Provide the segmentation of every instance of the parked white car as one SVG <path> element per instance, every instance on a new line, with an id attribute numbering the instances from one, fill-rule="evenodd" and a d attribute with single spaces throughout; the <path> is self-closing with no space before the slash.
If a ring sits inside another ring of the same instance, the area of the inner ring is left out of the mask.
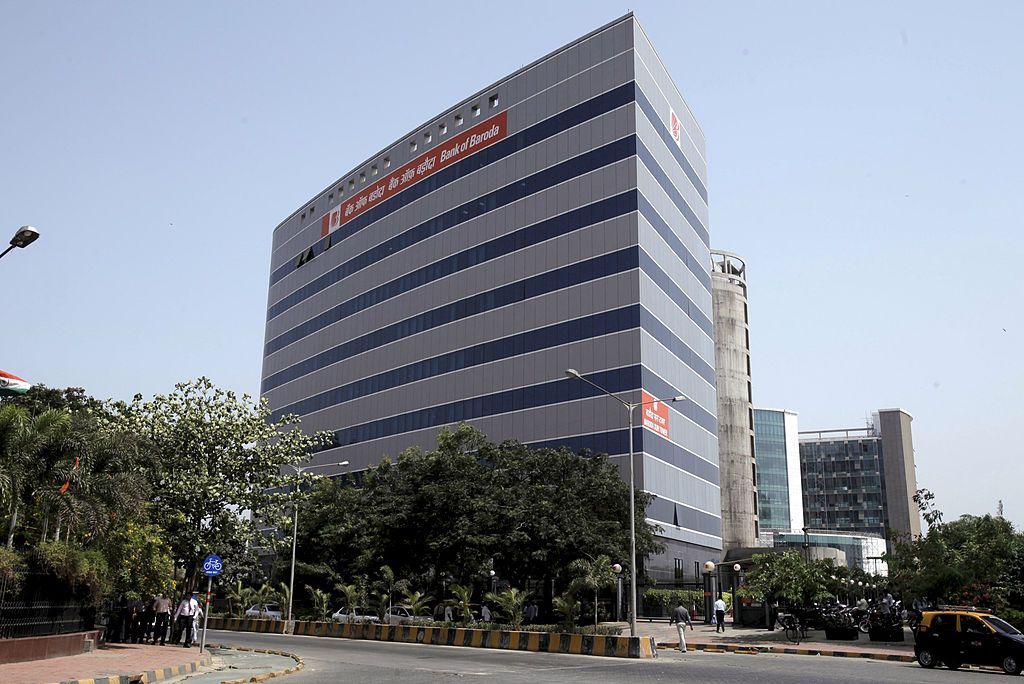
<path id="1" fill-rule="evenodd" d="M 280 605 L 275 603 L 270 603 L 266 604 L 255 604 L 245 611 L 245 617 L 254 618 L 259 618 L 281 620 L 283 614 Z"/>
<path id="2" fill-rule="evenodd" d="M 391 606 L 385 614 L 387 624 L 392 625 L 408 624 L 411 620 L 433 622 L 433 618 L 430 614 L 414 615 L 409 607 L 405 606 Z"/>
<path id="3" fill-rule="evenodd" d="M 378 616 L 361 607 L 357 607 L 353 609 L 343 607 L 332 614 L 331 619 L 336 622 L 367 623 L 379 623 L 380 621 Z"/>

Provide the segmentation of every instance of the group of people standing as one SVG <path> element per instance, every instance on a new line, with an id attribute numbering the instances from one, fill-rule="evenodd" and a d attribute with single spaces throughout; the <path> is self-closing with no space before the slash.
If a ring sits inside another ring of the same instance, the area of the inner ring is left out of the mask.
<path id="1" fill-rule="evenodd" d="M 105 634 L 108 643 L 148 643 L 165 645 L 169 634 L 172 644 L 179 644 L 184 636 L 184 647 L 190 647 L 193 642 L 193 635 L 197 633 L 203 613 L 195 592 L 184 595 L 172 614 L 172 600 L 165 594 L 154 595 L 150 600 L 130 599 L 123 595 L 110 607 L 107 628 Z"/>

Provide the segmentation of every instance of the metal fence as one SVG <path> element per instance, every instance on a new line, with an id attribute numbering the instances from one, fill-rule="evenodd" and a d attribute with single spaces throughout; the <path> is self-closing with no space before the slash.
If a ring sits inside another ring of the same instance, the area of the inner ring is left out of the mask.
<path id="1" fill-rule="evenodd" d="M 46 586 L 37 580 L 43 579 L 30 573 L 22 573 L 13 577 L 0 577 L 0 639 L 50 635 L 81 631 L 93 628 L 95 613 L 80 602 L 53 599 L 47 597 Z"/>

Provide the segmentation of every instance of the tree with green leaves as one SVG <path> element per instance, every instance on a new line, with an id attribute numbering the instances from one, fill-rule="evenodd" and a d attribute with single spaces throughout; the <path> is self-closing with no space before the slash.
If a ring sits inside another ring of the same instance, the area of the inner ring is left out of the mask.
<path id="1" fill-rule="evenodd" d="M 504 617 L 515 629 L 519 628 L 523 619 L 523 609 L 531 593 L 514 588 L 510 588 L 500 592 L 487 592 L 484 597 L 487 601 L 494 603 L 500 616 Z"/>
<path id="2" fill-rule="evenodd" d="M 472 586 L 456 584 L 451 586 L 451 592 L 454 598 L 450 600 L 451 605 L 456 609 L 456 612 L 461 622 L 466 623 L 470 622 L 473 618 L 472 607 L 472 602 L 473 590 Z"/>
<path id="3" fill-rule="evenodd" d="M 945 522 L 932 493 L 923 489 L 917 492 L 915 499 L 927 524 L 927 532 L 918 538 L 894 537 L 891 541 L 892 552 L 884 556 L 888 564 L 890 581 L 905 598 L 916 597 L 932 601 L 981 606 L 1009 615 L 1019 622 L 1024 622 L 1024 538 L 1005 517 L 989 515 L 980 516 L 965 515 L 956 520 Z"/>
<path id="4" fill-rule="evenodd" d="M 434 600 L 432 596 L 427 595 L 420 591 L 413 591 L 408 587 L 401 589 L 403 604 L 409 608 L 411 614 L 415 616 L 420 616 L 428 609 L 430 604 Z"/>
<path id="5" fill-rule="evenodd" d="M 584 588 L 594 593 L 594 627 L 598 626 L 598 595 L 601 590 L 614 586 L 616 581 L 616 574 L 613 569 L 611 559 L 605 555 L 600 555 L 593 559 L 581 558 L 574 561 L 568 566 L 568 573 L 573 578 L 570 584 L 570 591 L 574 592 Z"/>
<path id="6" fill-rule="evenodd" d="M 23 408 L 12 403 L 4 403 L 0 408 L 0 496 L 9 508 L 6 547 L 12 549 L 24 502 L 32 499 L 32 494 L 38 482 L 36 478 L 40 463 L 40 455 L 49 448 L 61 442 L 70 430 L 72 422 L 71 414 L 64 410 L 48 409 L 33 415 Z"/>
<path id="7" fill-rule="evenodd" d="M 829 594 L 826 579 L 827 568 L 832 568 L 830 563 L 820 564 L 808 563 L 798 551 L 790 549 L 780 553 L 753 554 L 753 568 L 749 571 L 741 593 L 767 605 L 776 600 L 784 600 L 794 605 L 804 605 L 814 601 L 827 598 Z"/>
<path id="8" fill-rule="evenodd" d="M 326 621 L 330 613 L 330 595 L 324 591 L 306 584 L 306 590 L 310 597 L 314 619 L 322 622 Z"/>
<path id="9" fill-rule="evenodd" d="M 575 623 L 581 611 L 581 602 L 576 597 L 574 593 L 568 591 L 553 598 L 552 607 L 556 614 L 560 615 L 562 619 L 561 623 L 567 630 L 571 630 Z"/>
<path id="10" fill-rule="evenodd" d="M 533 580 L 548 591 L 553 580 L 571 581 L 564 571 L 572 561 L 585 556 L 602 555 L 629 563 L 629 488 L 606 456 L 575 453 L 567 449 L 532 449 L 516 442 L 492 443 L 478 430 L 463 424 L 439 430 L 437 450 L 409 449 L 367 471 L 358 490 L 342 480 L 321 479 L 311 493 L 299 526 L 297 575 L 321 586 L 334 586 L 361 574 L 377 574 L 381 562 L 422 590 L 437 594 L 451 581 L 465 586 L 480 582 L 492 568 L 510 583 L 522 586 Z M 641 558 L 659 550 L 654 527 L 645 522 L 650 495 L 640 492 L 637 497 L 638 551 Z"/>
<path id="11" fill-rule="evenodd" d="M 153 457 L 153 467 L 147 471 L 152 491 L 165 515 L 160 518 L 177 561 L 185 571 L 186 588 L 194 588 L 199 564 L 204 554 L 230 546 L 229 541 L 257 541 L 258 535 L 257 521 L 277 519 L 290 496 L 282 492 L 298 478 L 281 473 L 282 467 L 304 461 L 312 451 L 329 443 L 329 434 L 307 435 L 300 430 L 296 416 L 285 416 L 273 421 L 265 400 L 258 401 L 216 387 L 207 377 L 193 381 L 176 385 L 174 391 L 145 402 L 139 394 L 131 403 L 113 403 L 113 423 L 123 431 L 136 434 Z"/>

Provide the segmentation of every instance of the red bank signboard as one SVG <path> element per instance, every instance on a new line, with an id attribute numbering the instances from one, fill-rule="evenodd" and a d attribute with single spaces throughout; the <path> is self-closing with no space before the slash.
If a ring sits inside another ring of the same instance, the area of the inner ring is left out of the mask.
<path id="1" fill-rule="evenodd" d="M 367 210 L 448 166 L 487 147 L 504 138 L 507 133 L 507 112 L 502 112 L 451 138 L 409 162 L 394 172 L 371 184 L 365 189 L 329 211 L 321 220 L 321 236 L 325 236 Z"/>
<path id="2" fill-rule="evenodd" d="M 655 397 L 642 390 L 642 395 L 643 427 L 651 430 L 657 434 L 667 439 L 669 438 L 669 410 L 667 405 L 663 402 L 655 401 Z"/>

